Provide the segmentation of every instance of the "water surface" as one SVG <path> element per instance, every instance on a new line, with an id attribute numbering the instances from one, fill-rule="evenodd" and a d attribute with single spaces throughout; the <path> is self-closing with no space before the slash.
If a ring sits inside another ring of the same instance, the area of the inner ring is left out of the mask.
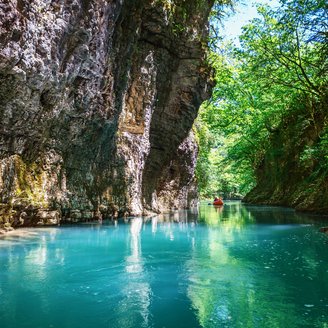
<path id="1" fill-rule="evenodd" d="M 318 232 L 322 218 L 299 215 L 288 209 L 269 207 L 243 206 L 238 202 L 229 202 L 222 208 L 215 208 L 206 204 L 201 205 L 199 211 L 182 211 L 146 219 L 136 218 L 115 224 L 68 226 L 53 228 L 29 229 L 30 234 L 25 236 L 10 236 L 0 239 L 0 328 L 27 328 L 140 327 L 284 327 L 328 327 L 328 237 Z"/>

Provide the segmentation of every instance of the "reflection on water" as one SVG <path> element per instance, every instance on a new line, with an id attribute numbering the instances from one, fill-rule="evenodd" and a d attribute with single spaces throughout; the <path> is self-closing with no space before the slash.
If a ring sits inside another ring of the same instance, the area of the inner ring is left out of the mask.
<path id="1" fill-rule="evenodd" d="M 140 233 L 142 229 L 143 222 L 143 218 L 135 218 L 131 221 L 130 228 L 130 254 L 126 259 L 126 271 L 128 274 L 126 282 L 123 287 L 123 293 L 125 296 L 119 304 L 119 307 L 115 310 L 121 313 L 119 320 L 119 325 L 122 327 L 133 327 L 133 322 L 137 321 L 137 318 L 131 318 L 131 309 L 135 308 L 135 316 L 141 315 L 140 326 L 143 327 L 148 327 L 149 317 L 149 309 L 151 298 L 151 291 L 148 276 L 143 264 L 142 253 L 141 255 Z"/>
<path id="2" fill-rule="evenodd" d="M 43 229 L 31 229 L 27 235 L 9 236 L 0 240 L 0 325 L 5 328 L 36 327 L 241 327 L 328 327 L 328 267 L 327 236 L 318 232 L 318 218 L 300 215 L 289 209 L 269 207 L 245 206 L 238 202 L 228 202 L 222 207 L 209 206 L 205 203 L 192 211 L 180 211 L 147 218 L 133 218 L 116 224 L 90 225 Z"/>
<path id="3" fill-rule="evenodd" d="M 311 225 L 318 218 L 295 214 L 294 210 L 271 207 L 244 206 L 239 203 L 232 202 L 219 209 L 208 206 L 201 207 L 199 219 L 215 229 L 209 229 L 205 239 L 206 245 L 195 247 L 192 258 L 188 262 L 191 282 L 188 293 L 198 314 L 201 325 L 205 327 L 217 327 L 223 325 L 231 327 L 294 327 L 313 326 L 324 327 L 328 326 L 327 309 L 327 284 L 324 292 L 320 289 L 328 277 L 328 267 L 324 237 Z M 310 224 L 299 224 L 305 221 Z"/>
<path id="4" fill-rule="evenodd" d="M 131 221 L 130 230 L 130 245 L 131 255 L 128 256 L 126 261 L 127 263 L 126 267 L 126 271 L 129 273 L 139 273 L 143 271 L 142 265 L 141 252 L 140 238 L 140 234 L 142 227 L 142 218 L 135 218 Z"/>

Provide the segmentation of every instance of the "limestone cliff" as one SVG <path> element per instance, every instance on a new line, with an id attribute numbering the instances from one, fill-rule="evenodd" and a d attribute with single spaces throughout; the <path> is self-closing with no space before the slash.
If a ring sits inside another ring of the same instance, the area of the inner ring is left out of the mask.
<path id="1" fill-rule="evenodd" d="M 170 1 L 158 0 L 2 0 L 0 7 L 0 216 L 16 225 L 56 223 L 61 218 L 73 221 L 120 214 L 141 214 L 147 210 L 158 211 L 173 207 L 187 207 L 197 198 L 194 179 L 194 169 L 197 150 L 190 130 L 201 102 L 208 97 L 210 90 L 208 80 L 209 72 L 205 60 L 205 47 L 207 35 L 207 21 L 212 2 L 207 0 Z"/>

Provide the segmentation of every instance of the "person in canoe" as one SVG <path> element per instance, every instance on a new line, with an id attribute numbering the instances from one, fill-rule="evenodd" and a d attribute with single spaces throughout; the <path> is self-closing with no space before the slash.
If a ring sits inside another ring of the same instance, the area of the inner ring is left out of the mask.
<path id="1" fill-rule="evenodd" d="M 215 197 L 213 203 L 213 205 L 223 205 L 224 204 L 222 198 L 220 197 Z"/>

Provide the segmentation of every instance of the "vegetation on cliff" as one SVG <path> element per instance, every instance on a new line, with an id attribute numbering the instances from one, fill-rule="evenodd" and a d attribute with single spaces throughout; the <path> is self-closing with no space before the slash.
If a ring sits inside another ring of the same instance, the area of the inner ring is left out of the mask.
<path id="1" fill-rule="evenodd" d="M 215 79 L 216 85 L 212 98 L 202 106 L 198 120 L 195 125 L 200 146 L 200 154 L 197 167 L 197 173 L 201 196 L 208 197 L 218 192 L 247 194 L 251 190 L 246 199 L 250 201 L 291 205 L 309 209 L 316 208 L 324 209 L 327 205 L 322 198 L 319 206 L 313 204 L 319 193 L 327 193 L 328 159 L 327 100 L 327 18 L 325 1 L 281 0 L 279 8 L 273 9 L 267 6 L 258 6 L 259 17 L 253 20 L 243 28 L 239 46 L 227 43 L 211 55 L 211 61 L 216 71 Z"/>

